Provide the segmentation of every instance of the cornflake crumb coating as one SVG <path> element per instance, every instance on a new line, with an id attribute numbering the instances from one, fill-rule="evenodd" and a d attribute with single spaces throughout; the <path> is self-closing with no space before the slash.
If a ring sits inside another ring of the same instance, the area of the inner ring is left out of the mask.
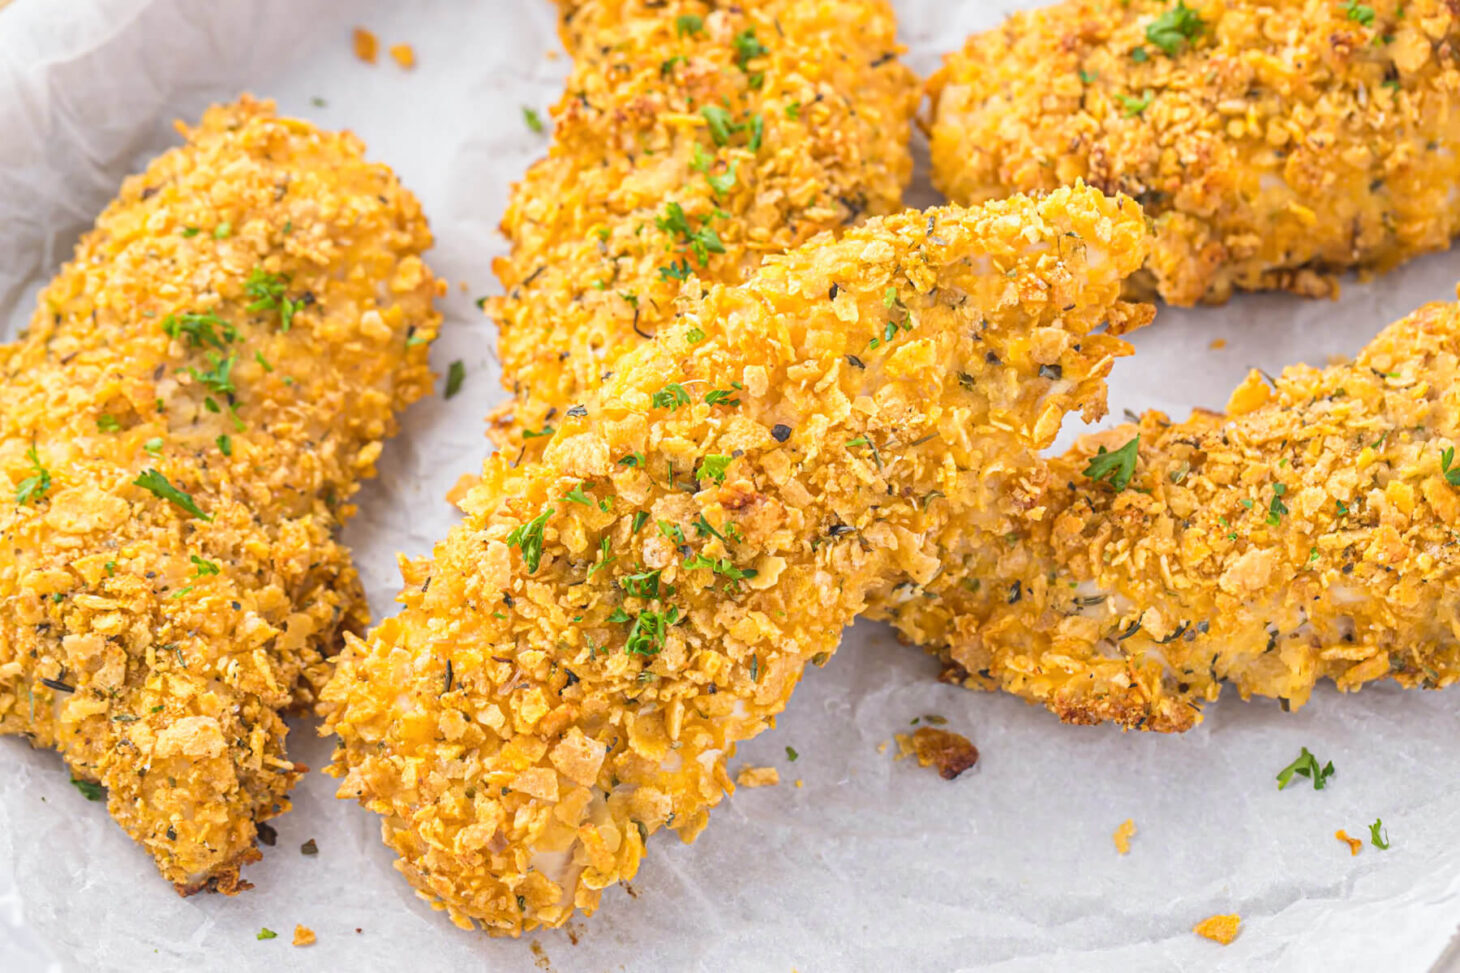
<path id="1" fill-rule="evenodd" d="M 1141 421 L 1087 437 L 1052 464 L 1045 494 L 1006 545 L 961 565 L 909 603 L 920 606 L 897 617 L 898 625 L 914 642 L 943 648 L 953 682 L 1012 691 L 1076 724 L 1111 720 L 1129 728 L 1183 731 L 1199 720 L 1199 707 L 1230 681 L 1243 696 L 1276 696 L 1285 709 L 1302 706 L 1321 678 L 1347 691 L 1384 678 L 1408 688 L 1443 688 L 1460 677 L 1460 644 L 1454 629 L 1460 562 L 1460 420 L 1460 305 L 1436 302 L 1386 328 L 1353 362 L 1324 368 L 1291 366 L 1272 385 L 1256 371 L 1232 394 L 1227 415 L 1199 411 L 1180 424 L 1151 411 Z M 1099 448 L 1118 449 L 1139 434 L 1138 462 L 1126 490 L 1082 475 Z"/>
<path id="2" fill-rule="evenodd" d="M 462 505 L 468 516 L 426 559 L 405 565 L 404 608 L 362 640 L 351 638 L 324 697 L 328 728 L 340 737 L 331 771 L 343 778 L 340 792 L 382 815 L 384 836 L 408 880 L 457 922 L 512 935 L 595 909 L 602 888 L 635 875 L 648 834 L 668 825 L 691 840 L 731 783 L 725 766 L 736 745 L 772 724 L 809 660 L 828 657 L 872 590 L 904 575 L 924 584 L 940 570 L 946 545 L 999 536 L 1018 511 L 1014 480 L 1052 416 L 1101 403 L 1110 362 L 1129 347 L 1096 327 L 1145 321 L 1150 308 L 1121 303 L 1122 282 L 1146 257 L 1146 224 L 1135 204 L 1082 187 L 1030 198 L 875 219 L 835 241 L 827 235 L 766 262 L 744 286 L 687 287 L 674 326 L 621 359 L 611 380 L 549 438 L 542 459 L 513 464 L 494 455 Z"/>
<path id="3" fill-rule="evenodd" d="M 287 759 L 280 711 L 311 706 L 345 631 L 363 631 L 368 612 L 356 573 L 335 534 L 361 478 L 369 476 L 398 410 L 429 391 L 426 342 L 436 333 L 435 282 L 418 256 L 431 240 L 417 203 L 385 167 L 365 163 L 358 139 L 274 116 L 272 104 L 247 99 L 208 111 L 196 128 L 179 127 L 186 141 L 131 178 L 39 298 L 37 310 L 21 340 L 0 349 L 0 475 L 8 479 L 0 522 L 0 730 L 60 751 L 77 779 L 106 786 L 108 810 L 180 891 L 239 889 L 239 867 L 258 858 L 255 825 L 288 809 L 286 793 L 305 768 Z"/>
<path id="4" fill-rule="evenodd" d="M 492 438 L 513 456 L 542 442 L 524 435 L 551 426 L 616 369 L 616 362 L 670 324 L 681 283 L 691 272 L 703 282 L 739 283 L 770 253 L 783 252 L 824 230 L 847 226 L 866 216 L 896 212 L 913 167 L 907 143 L 919 93 L 916 77 L 900 62 L 894 15 L 885 0 L 748 0 L 719 8 L 699 0 L 561 0 L 560 33 L 574 66 L 557 108 L 549 152 L 515 188 L 502 224 L 513 250 L 493 264 L 505 292 L 485 307 L 500 326 L 499 350 L 505 383 L 514 396 L 491 417 Z"/>
<path id="5" fill-rule="evenodd" d="M 1085 180 L 1106 191 L 1134 196 L 1154 221 L 1156 239 L 1139 294 L 1153 288 L 1174 305 L 1225 301 L 1234 290 L 1285 289 L 1312 296 L 1336 293 L 1335 274 L 1350 269 L 1384 271 L 1420 253 L 1446 248 L 1460 225 L 1460 79 L 1457 10 L 1448 0 L 1297 0 L 1281 3 L 1206 0 L 1174 5 L 1166 0 L 1081 0 L 1014 14 L 1001 27 L 972 36 L 930 81 L 933 180 L 954 202 L 968 203 Z"/>

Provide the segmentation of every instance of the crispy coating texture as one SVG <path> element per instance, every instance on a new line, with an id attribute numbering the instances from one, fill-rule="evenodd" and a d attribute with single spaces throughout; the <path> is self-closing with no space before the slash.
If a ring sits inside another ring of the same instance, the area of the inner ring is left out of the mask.
<path id="1" fill-rule="evenodd" d="M 1288 368 L 1272 387 L 1255 371 L 1231 398 L 1228 416 L 1200 411 L 1181 424 L 1153 411 L 1139 422 L 1088 437 L 1052 464 L 1047 488 L 1009 544 L 932 585 L 897 622 L 913 640 L 945 649 L 957 679 L 971 686 L 1008 689 L 1078 724 L 1111 720 L 1125 727 L 1180 732 L 1199 720 L 1199 707 L 1230 681 L 1244 695 L 1277 697 L 1285 709 L 1302 706 L 1320 678 L 1352 691 L 1373 680 L 1392 679 L 1407 688 L 1443 688 L 1460 678 L 1460 544 L 1460 465 L 1452 451 L 1460 440 L 1460 304 L 1432 304 L 1387 328 L 1349 365 Z M 1119 492 L 1082 474 L 1098 448 L 1117 449 L 1139 434 L 1139 461 L 1129 487 Z"/>
<path id="2" fill-rule="evenodd" d="M 513 249 L 493 266 L 505 289 L 486 309 L 500 324 L 499 351 L 510 399 L 490 418 L 493 440 L 512 456 L 541 442 L 521 435 L 550 426 L 613 373 L 617 361 L 671 322 L 681 281 L 692 271 L 702 282 L 739 283 L 769 253 L 783 252 L 820 232 L 897 210 L 912 169 L 907 138 L 919 95 L 916 79 L 898 59 L 895 18 L 885 0 L 749 0 L 726 6 L 694 0 L 586 0 L 562 3 L 561 36 L 575 64 L 558 107 L 550 151 L 515 188 L 501 226 Z"/>
<path id="3" fill-rule="evenodd" d="M 1460 225 L 1460 71 L 1456 64 L 1460 25 L 1454 0 L 1372 0 L 1361 5 L 1324 0 L 1199 0 L 1179 10 L 1166 0 L 1076 0 L 1014 15 L 1000 28 L 972 36 L 930 80 L 933 180 L 954 202 L 967 203 L 1083 181 L 1137 198 L 1154 222 L 1157 239 L 1140 288 L 1180 305 L 1225 301 L 1234 290 L 1285 289 L 1312 296 L 1336 293 L 1334 274 L 1345 270 L 1382 271 L 1416 255 L 1446 247 Z"/>
<path id="4" fill-rule="evenodd" d="M 834 241 L 828 233 L 763 265 L 744 286 L 685 287 L 675 325 L 625 356 L 580 416 L 565 417 L 540 458 L 513 465 L 494 455 L 463 504 L 468 518 L 425 560 L 405 566 L 404 610 L 346 648 L 323 698 L 328 728 L 340 737 L 331 772 L 344 777 L 340 792 L 382 815 L 385 840 L 420 893 L 460 922 L 511 935 L 596 908 L 602 888 L 635 875 L 648 834 L 668 825 L 690 840 L 731 783 L 725 767 L 737 744 L 770 726 L 810 660 L 827 658 L 870 595 L 904 577 L 927 584 L 951 546 L 1000 537 L 1020 512 L 1022 466 L 1065 412 L 1103 407 L 1104 377 L 1126 343 L 1095 328 L 1144 318 L 1119 300 L 1124 278 L 1144 261 L 1146 226 L 1135 204 L 1082 187 L 1049 196 L 878 218 Z"/>
<path id="5" fill-rule="evenodd" d="M 430 304 L 438 286 L 418 257 L 431 240 L 417 203 L 385 167 L 364 162 L 358 139 L 274 116 L 272 105 L 247 99 L 210 110 L 185 141 L 129 180 L 40 298 L 27 332 L 0 352 L 0 467 L 7 493 L 0 518 L 0 730 L 61 751 L 76 778 L 106 786 L 108 811 L 151 855 L 178 891 L 239 889 L 239 867 L 255 859 L 256 823 L 288 809 L 287 790 L 306 768 L 287 759 L 280 711 L 313 702 L 345 631 L 361 631 L 369 618 L 358 578 L 335 534 L 361 478 L 370 475 L 396 411 L 430 390 L 425 346 L 440 322 Z M 143 476 L 196 508 L 196 514 L 135 482 Z"/>

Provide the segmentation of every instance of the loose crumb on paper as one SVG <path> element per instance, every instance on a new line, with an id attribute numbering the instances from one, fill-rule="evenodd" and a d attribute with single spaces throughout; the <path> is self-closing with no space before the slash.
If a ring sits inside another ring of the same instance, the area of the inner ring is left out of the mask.
<path id="1" fill-rule="evenodd" d="M 1212 340 L 1209 344 L 1209 350 L 1223 350 L 1227 345 L 1227 340 L 1223 338 L 1218 338 Z"/>
<path id="2" fill-rule="evenodd" d="M 1346 843 L 1350 849 L 1351 856 L 1357 856 L 1362 848 L 1362 841 L 1347 834 L 1345 830 L 1341 829 L 1335 832 L 1335 837 L 1338 841 Z"/>
<path id="3" fill-rule="evenodd" d="M 309 946 L 316 942 L 316 933 L 311 929 L 302 925 L 296 924 L 292 942 L 293 946 Z"/>
<path id="4" fill-rule="evenodd" d="M 911 734 L 894 734 L 900 750 L 896 759 L 900 760 L 910 755 L 915 757 L 921 767 L 936 766 L 941 777 L 946 780 L 953 780 L 966 770 L 975 765 L 979 756 L 977 748 L 966 738 L 957 733 L 932 727 L 923 727 Z"/>
<path id="5" fill-rule="evenodd" d="M 389 54 L 403 70 L 411 70 L 416 66 L 416 56 L 412 45 L 403 43 L 394 45 L 389 48 Z"/>
<path id="6" fill-rule="evenodd" d="M 753 788 L 776 785 L 780 783 L 779 771 L 774 767 L 757 767 L 745 766 L 738 772 L 736 780 L 737 786 L 744 788 Z"/>
<path id="7" fill-rule="evenodd" d="M 355 55 L 359 60 L 368 64 L 375 64 L 377 59 L 379 46 L 378 41 L 374 33 L 364 28 L 356 27 L 353 32 L 353 47 Z"/>
<path id="8" fill-rule="evenodd" d="M 1128 818 L 1116 828 L 1113 834 L 1113 840 L 1119 855 L 1125 855 L 1129 853 L 1131 845 L 1131 838 L 1136 834 L 1137 830 L 1132 819 Z"/>
<path id="9" fill-rule="evenodd" d="M 1224 945 L 1231 943 L 1238 936 L 1241 919 L 1238 914 L 1219 914 L 1208 917 L 1197 924 L 1193 930 L 1196 934 Z"/>

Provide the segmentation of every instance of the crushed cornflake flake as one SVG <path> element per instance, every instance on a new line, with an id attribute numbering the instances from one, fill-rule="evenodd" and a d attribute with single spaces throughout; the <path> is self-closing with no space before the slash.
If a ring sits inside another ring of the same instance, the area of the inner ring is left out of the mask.
<path id="1" fill-rule="evenodd" d="M 1208 917 L 1198 923 L 1192 928 L 1196 934 L 1224 945 L 1231 943 L 1239 934 L 1241 918 L 1238 914 L 1219 914 Z"/>
<path id="2" fill-rule="evenodd" d="M 953 780 L 966 770 L 975 765 L 978 759 L 978 750 L 968 739 L 957 733 L 931 727 L 923 727 L 910 734 L 894 734 L 900 750 L 896 759 L 900 760 L 910 755 L 915 757 L 921 767 L 936 766 L 941 777 L 947 780 Z"/>
<path id="3" fill-rule="evenodd" d="M 1334 835 L 1337 840 L 1348 845 L 1351 856 L 1357 856 L 1362 848 L 1362 840 L 1349 836 L 1344 829 L 1339 829 Z"/>
<path id="4" fill-rule="evenodd" d="M 413 70 L 417 63 L 413 45 L 403 43 L 394 45 L 389 48 L 389 54 L 403 70 Z"/>
<path id="5" fill-rule="evenodd" d="M 353 49 L 356 57 L 363 62 L 374 65 L 378 58 L 379 43 L 374 33 L 364 28 L 356 27 L 353 32 Z"/>
<path id="6" fill-rule="evenodd" d="M 737 786 L 744 788 L 753 788 L 778 785 L 780 781 L 779 772 L 775 767 L 757 767 L 747 766 L 740 769 L 736 778 Z"/>
<path id="7" fill-rule="evenodd" d="M 316 933 L 311 929 L 302 925 L 296 924 L 292 942 L 293 946 L 309 946 L 316 942 Z"/>
<path id="8" fill-rule="evenodd" d="M 1113 834 L 1113 841 L 1119 854 L 1124 855 L 1129 853 L 1131 845 L 1131 838 L 1137 833 L 1137 829 L 1132 819 L 1128 818 L 1117 827 Z"/>

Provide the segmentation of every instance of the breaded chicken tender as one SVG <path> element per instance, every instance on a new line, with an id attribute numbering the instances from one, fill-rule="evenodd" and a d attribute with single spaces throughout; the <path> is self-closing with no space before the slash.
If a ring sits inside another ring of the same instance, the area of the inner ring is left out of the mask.
<path id="1" fill-rule="evenodd" d="M 974 534 L 995 545 L 1022 510 L 1021 472 L 1070 409 L 1100 413 L 1109 365 L 1129 347 L 1112 333 L 1145 322 L 1151 308 L 1121 303 L 1122 280 L 1144 262 L 1148 236 L 1138 206 L 1082 187 L 1049 196 L 878 218 L 834 241 L 828 233 L 783 256 L 771 256 L 744 286 L 686 284 L 674 324 L 624 357 L 578 415 L 564 415 L 540 458 L 513 464 L 494 454 L 463 504 L 468 516 L 425 560 L 405 565 L 404 610 L 346 648 L 323 698 L 328 728 L 340 737 L 331 771 L 344 778 L 339 793 L 382 815 L 384 837 L 409 881 L 457 922 L 512 935 L 595 909 L 602 889 L 636 873 L 648 835 L 667 825 L 691 840 L 731 782 L 724 766 L 738 743 L 766 729 L 784 706 L 808 661 L 825 661 L 872 592 L 906 576 L 925 584 L 942 569 L 942 551 Z"/>
<path id="2" fill-rule="evenodd" d="M 647 342 L 673 319 L 675 295 L 689 274 L 707 282 L 739 283 L 763 258 L 867 215 L 895 212 L 912 171 L 908 133 L 919 95 L 916 77 L 897 60 L 896 23 L 886 0 L 744 0 L 731 6 L 692 0 L 561 0 L 561 35 L 575 65 L 555 114 L 552 147 L 515 189 L 501 227 L 512 243 L 511 255 L 494 263 L 505 292 L 486 308 L 500 324 L 499 348 L 505 383 L 514 396 L 492 416 L 494 441 L 515 456 L 612 374 L 619 358 Z"/>
<path id="3" fill-rule="evenodd" d="M 1308 295 L 1336 294 L 1335 274 L 1347 270 L 1384 271 L 1420 253 L 1445 248 L 1460 227 L 1460 19 L 1449 0 L 1282 0 L 1278 1 L 1072 0 L 1045 9 L 1016 13 L 997 29 L 975 35 L 930 79 L 933 181 L 954 201 L 964 204 L 1083 181 L 1136 197 L 1155 224 L 1156 242 L 1137 293 L 1156 291 L 1169 303 L 1223 302 L 1236 290 L 1285 289 Z"/>
<path id="4" fill-rule="evenodd" d="M 335 530 L 354 510 L 349 498 L 373 468 L 398 409 L 428 392 L 427 344 L 440 322 L 431 305 L 438 286 L 419 259 L 431 238 L 417 204 L 385 167 L 364 162 L 359 140 L 274 115 L 272 104 L 247 99 L 210 110 L 177 147 L 128 180 L 40 299 L 28 329 L 17 343 L 0 348 L 0 471 L 7 493 L 0 516 L 0 730 L 59 751 L 86 790 L 104 785 L 108 810 L 181 892 L 246 888 L 238 869 L 256 858 L 256 824 L 288 809 L 287 791 L 306 768 L 287 759 L 280 711 L 313 703 L 344 632 L 361 631 L 368 620 L 361 585 Z"/>
<path id="5" fill-rule="evenodd" d="M 1347 691 L 1386 677 L 1408 688 L 1441 688 L 1460 678 L 1460 546 L 1460 304 L 1431 304 L 1384 330 L 1352 363 L 1323 368 L 1289 367 L 1272 387 L 1255 371 L 1230 399 L 1228 416 L 1200 411 L 1181 424 L 1153 411 L 1139 422 L 1087 437 L 1052 465 L 1047 490 L 1008 544 L 960 564 L 896 620 L 905 633 L 925 645 L 942 647 L 969 686 L 1007 689 L 1078 724 L 1111 720 L 1125 727 L 1179 732 L 1198 722 L 1200 703 L 1216 698 L 1225 681 L 1243 694 L 1277 697 L 1285 709 L 1301 706 L 1321 678 Z"/>

